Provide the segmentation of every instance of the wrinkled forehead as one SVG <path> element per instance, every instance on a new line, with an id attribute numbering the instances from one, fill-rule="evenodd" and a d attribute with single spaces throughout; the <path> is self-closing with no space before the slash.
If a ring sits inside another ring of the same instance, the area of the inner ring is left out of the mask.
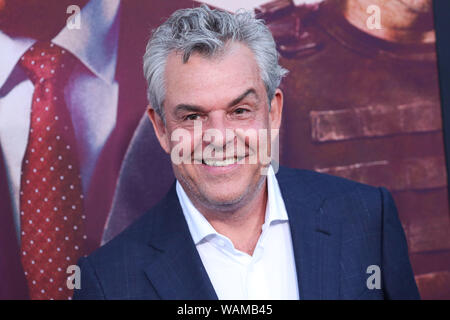
<path id="1" fill-rule="evenodd" d="M 165 84 L 166 90 L 165 105 L 175 105 L 179 103 L 192 103 L 205 105 L 216 104 L 239 95 L 249 88 L 254 88 L 258 95 L 262 95 L 261 90 L 265 91 L 263 83 L 261 79 L 259 69 L 253 53 L 246 45 L 240 43 L 236 43 L 231 45 L 219 55 L 209 56 L 202 55 L 200 51 L 192 54 L 187 62 L 183 63 L 183 54 L 178 52 L 172 52 L 168 57 L 165 69 Z"/>

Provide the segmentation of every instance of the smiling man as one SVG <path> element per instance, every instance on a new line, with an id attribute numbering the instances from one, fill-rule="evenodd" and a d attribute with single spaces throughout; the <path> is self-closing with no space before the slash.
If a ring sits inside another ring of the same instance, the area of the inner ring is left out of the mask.
<path id="1" fill-rule="evenodd" d="M 78 299 L 381 299 L 411 299 L 419 297 L 409 261 L 405 238 L 392 198 L 386 189 L 367 186 L 339 178 L 302 170 L 292 170 L 267 163 L 262 155 L 266 152 L 276 160 L 276 133 L 281 123 L 284 96 L 278 86 L 287 72 L 279 65 L 275 42 L 264 23 L 243 12 L 234 15 L 204 7 L 177 11 L 152 34 L 144 58 L 144 73 L 148 81 L 149 117 L 162 148 L 171 156 L 176 181 L 164 199 L 120 235 L 86 258 L 81 259 L 81 289 L 76 291 L 74 297 Z"/>
<path id="2" fill-rule="evenodd" d="M 279 128 L 281 119 L 282 95 L 280 89 L 267 93 L 260 75 L 258 64 L 250 48 L 239 42 L 227 42 L 223 48 L 218 48 L 215 56 L 209 57 L 193 51 L 188 61 L 184 62 L 182 53 L 171 52 L 168 57 L 165 70 L 165 79 L 166 93 L 164 101 L 164 115 L 159 107 L 149 108 L 149 115 L 161 144 L 167 153 L 173 152 L 175 143 L 172 138 L 174 131 L 181 128 L 192 134 L 184 137 L 187 142 L 192 144 L 192 161 L 173 166 L 175 175 L 179 183 L 178 189 L 183 199 L 187 196 L 217 232 L 229 237 L 237 249 L 251 255 L 260 235 L 260 228 L 264 221 L 267 195 L 265 184 L 265 176 L 260 173 L 263 165 L 260 161 L 249 161 L 249 153 L 256 154 L 255 147 L 248 146 L 250 139 L 241 138 L 240 131 L 255 132 L 266 129 Z M 202 139 L 203 134 L 194 136 L 194 125 L 197 120 L 202 127 L 202 132 L 218 130 L 220 134 L 210 139 Z M 209 144 L 214 150 L 211 156 L 204 156 Z M 236 149 L 226 159 L 227 148 Z M 244 146 L 242 155 L 237 154 L 238 146 Z M 269 113 L 268 94 L 273 96 Z M 226 128 L 236 135 L 232 137 L 225 132 Z M 276 53 L 271 57 L 276 64 Z M 196 159 L 195 154 L 199 155 L 202 159 Z M 280 73 L 285 72 L 279 67 Z M 151 50 L 148 55 L 151 59 Z"/>

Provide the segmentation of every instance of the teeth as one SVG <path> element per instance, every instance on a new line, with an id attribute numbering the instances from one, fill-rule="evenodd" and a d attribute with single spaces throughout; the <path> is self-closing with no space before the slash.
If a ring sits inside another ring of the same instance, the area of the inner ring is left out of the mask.
<path id="1" fill-rule="evenodd" d="M 236 161 L 236 159 L 232 158 L 231 159 L 227 159 L 223 161 L 215 160 L 210 160 L 204 159 L 205 164 L 209 166 L 213 166 L 218 167 L 231 165 L 235 163 Z"/>
<path id="2" fill-rule="evenodd" d="M 242 157 L 238 159 L 234 158 L 231 158 L 223 160 L 217 160 L 207 159 L 203 159 L 204 163 L 209 166 L 213 166 L 218 167 L 228 166 L 236 163 L 243 159 L 245 157 Z"/>

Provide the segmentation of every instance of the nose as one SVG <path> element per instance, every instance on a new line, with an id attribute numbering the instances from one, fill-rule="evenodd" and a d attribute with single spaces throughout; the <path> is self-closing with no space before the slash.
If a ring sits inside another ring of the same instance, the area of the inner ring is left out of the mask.
<path id="1" fill-rule="evenodd" d="M 203 127 L 203 148 L 209 145 L 215 148 L 221 148 L 225 153 L 227 145 L 231 144 L 234 140 L 234 131 L 231 123 L 227 118 L 225 113 L 219 110 L 209 113 L 208 119 L 204 122 Z"/>

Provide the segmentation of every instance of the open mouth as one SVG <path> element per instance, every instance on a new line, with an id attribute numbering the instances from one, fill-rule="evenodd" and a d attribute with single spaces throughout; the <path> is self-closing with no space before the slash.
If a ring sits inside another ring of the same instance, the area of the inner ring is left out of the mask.
<path id="1" fill-rule="evenodd" d="M 246 154 L 245 156 L 239 157 L 228 158 L 223 160 L 213 159 L 202 159 L 202 164 L 209 166 L 216 167 L 223 167 L 232 165 L 238 163 L 243 159 L 247 157 Z"/>

